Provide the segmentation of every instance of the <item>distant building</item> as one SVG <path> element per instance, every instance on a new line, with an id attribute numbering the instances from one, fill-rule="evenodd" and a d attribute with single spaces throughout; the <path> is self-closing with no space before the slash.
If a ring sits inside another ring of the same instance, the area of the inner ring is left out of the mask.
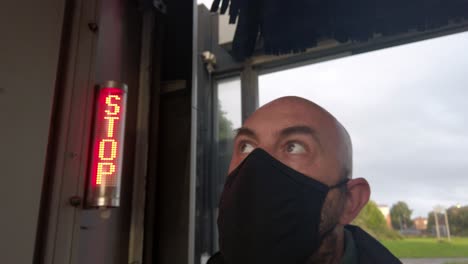
<path id="1" fill-rule="evenodd" d="M 414 219 L 413 218 L 414 225 L 417 230 L 425 231 L 427 229 L 428 219 L 423 217 L 418 217 Z"/>
<path id="2" fill-rule="evenodd" d="M 384 217 L 386 221 L 388 227 L 391 228 L 392 228 L 391 220 L 390 215 L 390 207 L 386 205 L 378 205 L 379 210 L 380 210 Z"/>

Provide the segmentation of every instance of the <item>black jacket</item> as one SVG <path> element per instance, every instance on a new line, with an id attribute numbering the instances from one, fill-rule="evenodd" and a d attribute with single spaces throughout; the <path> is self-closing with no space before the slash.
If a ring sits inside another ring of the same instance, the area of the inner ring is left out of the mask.
<path id="1" fill-rule="evenodd" d="M 398 259 L 387 249 L 379 242 L 360 228 L 356 226 L 349 225 L 344 227 L 351 232 L 357 248 L 359 261 L 358 259 L 358 264 L 401 264 L 402 262 Z M 207 264 L 225 264 L 222 254 L 218 252 L 210 258 Z"/>
<path id="2" fill-rule="evenodd" d="M 357 248 L 359 261 L 357 261 L 361 264 L 371 264 L 375 263 L 382 264 L 401 264 L 402 262 L 398 259 L 387 249 L 379 242 L 360 228 L 356 226 L 349 225 L 344 227 L 351 232 Z"/>

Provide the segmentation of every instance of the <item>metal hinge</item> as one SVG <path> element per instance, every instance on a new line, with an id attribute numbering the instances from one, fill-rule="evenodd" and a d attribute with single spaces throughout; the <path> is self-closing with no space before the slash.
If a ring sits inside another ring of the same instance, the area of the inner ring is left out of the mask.
<path id="1" fill-rule="evenodd" d="M 202 60 L 205 65 L 206 69 L 210 75 L 213 71 L 214 71 L 217 63 L 216 56 L 212 52 L 208 51 L 204 51 L 201 55 Z"/>

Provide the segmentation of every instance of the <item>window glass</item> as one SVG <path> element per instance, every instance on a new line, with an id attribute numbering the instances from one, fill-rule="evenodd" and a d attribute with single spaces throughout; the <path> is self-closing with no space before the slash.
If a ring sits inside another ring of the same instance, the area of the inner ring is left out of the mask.
<path id="1" fill-rule="evenodd" d="M 352 138 L 354 149 L 354 177 L 364 177 L 370 182 L 372 191 L 371 199 L 383 214 L 388 226 L 394 232 L 380 237 L 401 258 L 422 257 L 468 257 L 468 251 L 460 250 L 450 255 L 443 252 L 433 238 L 439 234 L 443 240 L 448 238 L 447 224 L 454 238 L 448 247 L 456 248 L 468 243 L 468 229 L 468 142 L 468 51 L 468 32 L 454 35 L 395 47 L 263 75 L 259 76 L 259 101 L 261 105 L 283 96 L 290 95 L 301 96 L 319 104 L 333 114 L 346 127 Z M 419 250 L 405 250 L 393 244 L 394 233 L 401 234 L 406 238 L 397 243 L 412 243 L 410 236 L 418 243 L 428 239 L 432 244 Z M 438 213 L 439 233 L 435 226 L 434 208 Z M 409 215 L 397 215 L 398 210 L 408 211 Z"/>
<path id="2" fill-rule="evenodd" d="M 225 139 L 232 138 L 233 130 L 239 128 L 241 125 L 241 84 L 240 77 L 233 77 L 235 78 L 223 79 L 217 82 L 218 107 L 217 111 L 218 115 L 218 139 Z"/>
<path id="3" fill-rule="evenodd" d="M 217 117 L 215 138 L 216 140 L 216 149 L 214 153 L 215 157 L 214 156 L 215 163 L 213 163 L 215 171 L 214 180 L 213 184 L 214 188 L 213 206 L 214 210 L 214 224 L 213 228 L 214 238 L 214 251 L 218 250 L 217 240 L 218 242 L 217 228 L 216 223 L 219 199 L 222 192 L 232 154 L 234 131 L 241 126 L 241 84 L 240 77 L 235 77 L 233 78 L 223 79 L 217 82 Z"/>

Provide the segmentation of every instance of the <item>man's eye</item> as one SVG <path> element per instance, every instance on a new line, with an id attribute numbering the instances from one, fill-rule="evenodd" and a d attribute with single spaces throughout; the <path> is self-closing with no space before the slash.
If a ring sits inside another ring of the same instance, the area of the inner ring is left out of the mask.
<path id="1" fill-rule="evenodd" d="M 246 154 L 247 154 L 253 151 L 254 149 L 254 148 L 251 144 L 247 143 L 242 143 L 240 149 L 241 153 Z"/>
<path id="2" fill-rule="evenodd" d="M 306 151 L 305 147 L 301 144 L 296 142 L 290 142 L 292 143 L 288 143 L 286 147 L 286 151 L 291 154 L 301 154 L 306 152 Z"/>

